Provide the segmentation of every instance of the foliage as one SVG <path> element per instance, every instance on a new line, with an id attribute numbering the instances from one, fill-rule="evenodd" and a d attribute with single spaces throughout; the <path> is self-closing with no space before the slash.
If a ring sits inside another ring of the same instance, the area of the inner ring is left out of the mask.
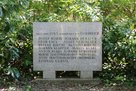
<path id="1" fill-rule="evenodd" d="M 25 78 L 28 79 L 32 79 L 36 76 L 42 74 L 39 72 L 33 72 L 32 67 L 33 69 L 32 60 L 32 23 L 36 21 L 47 22 L 82 22 L 101 21 L 103 24 L 103 70 L 100 76 L 104 79 L 115 80 L 125 81 L 128 80 L 134 80 L 136 76 L 135 69 L 136 71 L 136 34 L 134 30 L 134 26 L 136 23 L 136 4 L 135 0 L 16 0 L 0 0 L 0 7 L 2 10 L 2 16 L 0 16 L 0 71 L 1 75 L 0 80 L 2 82 L 16 79 L 17 80 L 21 80 Z"/>
<path id="2" fill-rule="evenodd" d="M 3 16 L 0 17 L 0 55 L 0 66 L 1 80 L 7 81 L 8 80 L 18 79 L 22 77 L 31 76 L 32 70 L 32 28 L 31 21 L 29 21 L 30 15 L 24 10 L 27 9 L 29 7 L 28 3 L 30 3 L 26 0 L 17 0 L 19 1 L 13 0 L 2 0 L 4 1 L 0 1 L 0 7 L 2 8 Z"/>
<path id="3" fill-rule="evenodd" d="M 103 62 L 104 60 L 103 67 L 103 71 L 102 73 L 103 77 L 112 81 L 119 80 L 123 82 L 129 80 L 134 80 L 136 75 L 135 71 L 136 69 L 136 50 L 135 52 L 136 46 L 135 47 L 136 41 L 136 33 L 129 28 L 130 26 L 131 25 L 127 24 L 121 26 L 119 23 L 119 25 L 112 21 L 112 23 L 110 22 L 105 22 L 103 23 L 107 23 L 111 24 L 107 27 L 108 26 L 102 26 L 104 27 L 104 31 L 103 36 L 104 36 L 103 41 Z"/>
<path id="4" fill-rule="evenodd" d="M 136 32 L 134 26 L 136 24 L 135 15 L 136 17 L 136 12 L 135 8 L 136 4 L 135 0 L 125 0 L 127 2 L 124 2 L 124 0 L 113 0 L 105 1 L 106 0 L 102 1 L 100 5 L 101 7 L 102 12 L 101 13 L 103 16 L 102 20 L 103 24 L 103 70 L 102 74 L 101 74 L 104 79 L 106 79 L 105 81 L 109 80 L 114 82 L 117 80 L 124 82 L 125 81 L 132 81 L 136 79 L 135 77 L 136 75 L 135 71 L 136 69 L 136 45 Z"/>

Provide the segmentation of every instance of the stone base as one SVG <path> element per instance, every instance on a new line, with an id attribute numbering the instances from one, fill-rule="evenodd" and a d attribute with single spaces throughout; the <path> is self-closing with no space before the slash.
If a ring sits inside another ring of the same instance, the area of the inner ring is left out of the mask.
<path id="1" fill-rule="evenodd" d="M 81 71 L 80 76 L 81 79 L 92 79 L 93 77 L 93 71 Z"/>
<path id="2" fill-rule="evenodd" d="M 43 71 L 43 78 L 48 79 L 50 79 L 55 80 L 56 78 L 56 76 L 55 71 Z"/>

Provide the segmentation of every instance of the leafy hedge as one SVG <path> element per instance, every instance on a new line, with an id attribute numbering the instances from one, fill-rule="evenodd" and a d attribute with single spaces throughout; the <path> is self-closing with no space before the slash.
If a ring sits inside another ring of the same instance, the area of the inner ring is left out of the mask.
<path id="1" fill-rule="evenodd" d="M 116 80 L 124 82 L 130 80 L 128 81 L 132 81 L 136 79 L 136 72 L 135 74 L 136 66 L 136 45 L 136 32 L 134 30 L 130 30 L 131 23 L 130 25 L 127 21 L 126 24 L 117 24 L 114 20 L 110 21 L 111 20 L 107 20 L 104 22 L 103 31 L 104 29 L 103 34 L 103 71 L 101 75 L 105 79 L 107 79 L 111 81 L 116 81 Z"/>

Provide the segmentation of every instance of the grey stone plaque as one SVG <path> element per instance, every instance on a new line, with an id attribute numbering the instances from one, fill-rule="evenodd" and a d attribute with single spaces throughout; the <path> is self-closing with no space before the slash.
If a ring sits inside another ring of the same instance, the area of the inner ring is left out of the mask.
<path id="1" fill-rule="evenodd" d="M 44 71 L 43 74 L 43 78 L 50 79 L 55 79 L 55 71 L 81 71 L 81 78 L 84 79 L 92 78 L 93 76 L 93 71 L 101 71 L 102 67 L 102 43 L 101 39 L 102 33 L 102 24 L 99 22 L 84 22 L 80 23 L 70 22 L 58 22 L 60 23 L 54 22 L 47 22 L 49 23 L 43 22 L 34 22 L 33 25 L 33 62 L 34 70 L 37 71 Z"/>

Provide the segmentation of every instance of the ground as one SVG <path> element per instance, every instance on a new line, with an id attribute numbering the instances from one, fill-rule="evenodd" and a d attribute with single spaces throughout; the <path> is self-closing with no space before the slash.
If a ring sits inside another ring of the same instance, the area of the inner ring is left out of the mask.
<path id="1" fill-rule="evenodd" d="M 64 81 L 50 81 L 40 80 L 37 80 L 33 81 L 29 83 L 25 84 L 27 83 L 21 83 L 8 87 L 9 88 L 4 87 L 2 88 L 1 86 L 0 91 L 136 91 L 136 87 L 123 86 L 119 85 L 106 86 L 101 82 L 93 81 L 95 82 L 91 81 L 66 81 L 68 80 Z"/>

